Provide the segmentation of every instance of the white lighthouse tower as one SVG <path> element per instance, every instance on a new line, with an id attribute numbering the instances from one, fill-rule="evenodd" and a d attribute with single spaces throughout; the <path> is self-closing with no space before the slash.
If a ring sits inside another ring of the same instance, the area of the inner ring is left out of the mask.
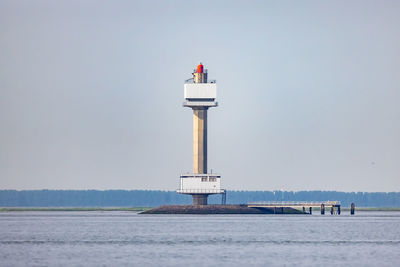
<path id="1" fill-rule="evenodd" d="M 177 190 L 178 193 L 192 195 L 193 199 L 193 205 L 207 205 L 207 199 L 209 194 L 223 194 L 223 199 L 225 199 L 225 190 L 221 188 L 221 176 L 218 174 L 207 173 L 207 112 L 210 107 L 217 107 L 218 103 L 215 101 L 216 97 L 216 81 L 212 80 L 208 81 L 207 76 L 207 71 L 200 62 L 193 74 L 193 78 L 186 80 L 184 86 L 184 95 L 185 101 L 183 106 L 192 108 L 193 112 L 193 173 L 189 174 L 182 174 L 180 177 L 180 189 Z"/>

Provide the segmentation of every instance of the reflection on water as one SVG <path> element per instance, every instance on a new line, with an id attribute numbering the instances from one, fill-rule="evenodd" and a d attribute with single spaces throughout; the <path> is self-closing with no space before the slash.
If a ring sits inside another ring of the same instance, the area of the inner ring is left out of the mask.
<path id="1" fill-rule="evenodd" d="M 142 265 L 236 265 L 327 265 L 392 266 L 400 263 L 400 212 L 359 212 L 354 216 L 344 214 L 339 216 L 323 215 L 153 215 L 141 215 L 131 212 L 53 212 L 8 212 L 0 213 L 0 260 L 2 266 L 47 265 Z"/>

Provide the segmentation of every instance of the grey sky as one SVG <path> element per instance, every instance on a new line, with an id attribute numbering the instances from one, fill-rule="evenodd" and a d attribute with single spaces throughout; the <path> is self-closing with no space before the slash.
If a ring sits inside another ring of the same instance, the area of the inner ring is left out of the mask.
<path id="1" fill-rule="evenodd" d="M 240 190 L 295 190 L 400 191 L 400 2 L 394 1 L 28 1 L 0 0 L 0 189 L 177 189 L 179 182 L 179 173 L 192 170 L 192 111 L 182 107 L 184 79 L 190 78 L 192 70 L 200 60 L 209 70 L 209 77 L 217 79 L 219 107 L 209 111 L 209 167 L 222 174 L 224 188 Z"/>

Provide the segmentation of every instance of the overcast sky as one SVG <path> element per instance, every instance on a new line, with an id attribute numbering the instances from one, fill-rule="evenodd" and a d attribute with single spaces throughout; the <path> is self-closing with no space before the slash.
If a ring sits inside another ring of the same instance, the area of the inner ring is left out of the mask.
<path id="1" fill-rule="evenodd" d="M 182 107 L 184 80 L 190 78 L 192 70 L 201 61 L 209 71 L 209 77 L 217 80 L 219 107 L 209 110 L 209 168 L 221 174 L 223 186 L 229 190 L 329 190 L 352 191 L 400 191 L 400 1 L 104 1 L 28 1 L 0 0 L 0 189 L 151 189 L 174 190 L 179 186 L 179 173 L 192 171 L 192 110 Z"/>

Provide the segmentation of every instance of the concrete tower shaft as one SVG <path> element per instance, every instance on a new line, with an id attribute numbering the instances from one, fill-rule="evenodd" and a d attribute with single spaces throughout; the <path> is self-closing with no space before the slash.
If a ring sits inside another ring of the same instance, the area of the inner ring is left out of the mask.
<path id="1" fill-rule="evenodd" d="M 208 194 L 192 194 L 193 201 L 193 205 L 197 206 L 198 205 L 207 205 L 208 203 Z"/>
<path id="2" fill-rule="evenodd" d="M 208 107 L 192 107 L 193 111 L 193 173 L 198 174 L 207 174 L 207 113 Z M 193 83 L 207 83 L 207 73 L 204 73 L 204 66 L 200 63 L 197 68 L 193 73 Z"/>
<path id="3" fill-rule="evenodd" d="M 207 174 L 207 107 L 203 107 L 201 108 L 193 108 L 193 173 L 198 174 Z"/>

